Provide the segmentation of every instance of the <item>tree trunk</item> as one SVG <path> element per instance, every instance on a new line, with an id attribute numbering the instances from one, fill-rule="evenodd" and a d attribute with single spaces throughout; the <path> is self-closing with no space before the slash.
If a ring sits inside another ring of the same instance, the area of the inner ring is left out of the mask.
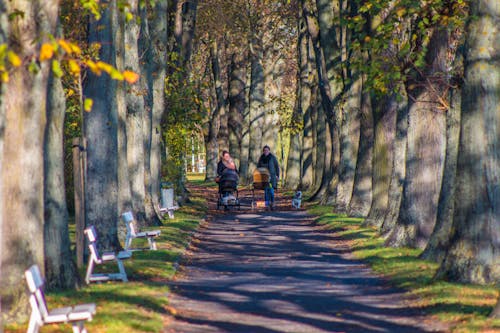
<path id="1" fill-rule="evenodd" d="M 409 105 L 408 118 L 407 146 L 405 178 L 401 206 L 398 219 L 387 241 L 392 246 L 403 246 L 425 248 L 435 225 L 445 157 L 446 129 L 446 115 L 441 106 L 440 99 L 448 84 L 444 76 L 447 70 L 448 40 L 448 32 L 444 29 L 438 29 L 433 33 L 428 48 L 427 63 L 429 67 L 423 75 L 415 73 L 416 78 L 410 80 L 409 87 L 416 85 L 417 89 L 408 89 L 408 99 L 412 101 Z"/>
<path id="2" fill-rule="evenodd" d="M 6 88 L 2 103 L 5 108 L 5 120 L 3 153 L 0 157 L 2 168 L 0 176 L 2 208 L 2 241 L 0 245 L 0 260 L 3 273 L 0 277 L 0 293 L 2 317 L 6 322 L 26 319 L 28 312 L 28 302 L 23 272 L 32 264 L 37 264 L 44 273 L 44 169 L 43 152 L 46 121 L 47 85 L 51 65 L 50 61 L 41 62 L 36 73 L 30 72 L 27 61 L 10 73 L 9 83 L 1 83 Z M 8 46 L 22 59 L 37 59 L 40 43 L 48 42 L 48 35 L 55 35 L 55 31 L 58 14 L 58 1 L 13 1 L 6 2 L 7 13 L 22 12 L 24 15 L 16 15 L 9 23 Z"/>
<path id="3" fill-rule="evenodd" d="M 493 318 L 497 319 L 500 318 L 500 299 L 499 299 L 493 310 L 488 317 Z"/>
<path id="4" fill-rule="evenodd" d="M 125 82 L 116 82 L 115 94 L 116 98 L 117 130 L 117 160 L 122 162 L 117 164 L 117 173 L 118 189 L 117 198 L 118 215 L 124 212 L 133 210 L 132 202 L 131 185 L 129 175 L 129 170 L 127 160 L 127 136 L 126 132 L 127 118 L 126 91 L 129 88 Z M 125 42 L 124 38 L 125 20 L 124 15 L 115 9 L 112 13 L 114 22 L 119 22 L 113 28 L 113 39 L 116 51 L 115 62 L 116 68 L 121 71 L 125 70 L 124 60 L 125 54 Z M 117 227 L 119 240 L 124 242 L 126 237 L 126 226 L 122 223 L 118 223 Z"/>
<path id="5" fill-rule="evenodd" d="M 382 223 L 388 207 L 388 194 L 391 177 L 393 155 L 393 145 L 395 137 L 396 125 L 396 116 L 398 106 L 395 95 L 388 95 L 380 101 L 374 102 L 374 112 L 375 130 L 373 155 L 372 196 L 372 204 L 368 215 L 365 221 L 365 224 L 380 227 Z"/>
<path id="6" fill-rule="evenodd" d="M 158 207 L 160 203 L 159 195 L 160 191 L 161 175 L 161 119 L 165 111 L 165 84 L 167 65 L 167 50 L 166 46 L 168 42 L 167 19 L 168 2 L 165 0 L 160 1 L 156 1 L 154 8 L 150 10 L 147 21 L 149 34 L 148 57 L 149 61 L 146 62 L 146 76 L 150 100 L 149 108 L 151 113 L 151 119 L 149 131 L 150 135 L 149 140 L 149 186 L 148 191 L 154 207 Z M 159 220 L 153 219 L 154 222 L 159 223 Z"/>
<path id="7" fill-rule="evenodd" d="M 6 123 L 6 111 L 5 102 L 6 86 L 4 83 L 0 83 L 0 195 L 4 194 L 2 176 L 3 178 L 4 144 L 5 136 L 4 138 Z M 8 28 L 7 9 L 4 1 L 0 1 L 0 44 L 8 43 Z M 3 236 L 4 226 L 4 216 L 5 212 L 2 197 L 0 197 L 0 250 L 4 250 L 2 244 L 4 244 L 6 237 Z M 0 254 L 0 289 L 3 289 L 3 278 L 1 277 L 8 275 L 2 271 L 4 271 L 3 266 L 4 257 Z M 0 292 L 0 327 L 4 327 L 3 323 L 4 321 L 3 309 L 4 303 L 2 300 L 3 292 Z"/>
<path id="8" fill-rule="evenodd" d="M 47 113 L 47 125 L 45 133 L 44 164 L 45 181 L 44 186 L 44 215 L 45 223 L 44 227 L 45 275 L 47 288 L 54 289 L 64 289 L 76 287 L 76 268 L 72 258 L 68 226 L 68 212 L 67 208 L 64 178 L 64 151 L 63 147 L 64 127 L 64 121 L 66 109 L 66 101 L 61 80 L 51 75 L 48 84 Z"/>
<path id="9" fill-rule="evenodd" d="M 117 134 L 116 83 L 107 75 L 98 76 L 90 72 L 84 90 L 84 95 L 93 100 L 93 107 L 91 112 L 85 113 L 84 118 L 85 133 L 88 141 L 87 164 L 87 178 L 85 198 L 86 208 L 86 225 L 93 225 L 97 228 L 98 240 L 102 250 L 115 250 L 121 247 L 117 238 L 118 206 L 118 161 L 117 151 L 118 147 Z M 109 2 L 109 6 L 102 6 L 102 18 L 97 21 L 92 18 L 89 27 L 89 43 L 101 43 L 99 58 L 103 61 L 115 66 L 115 48 L 112 31 L 112 27 L 118 23 L 112 20 L 112 11 L 117 10 L 113 2 Z"/>
<path id="10" fill-rule="evenodd" d="M 392 175 L 390 180 L 388 198 L 388 207 L 380 229 L 380 231 L 384 236 L 388 236 L 396 224 L 399 215 L 403 192 L 403 185 L 405 181 L 406 167 L 406 150 L 407 142 L 408 120 L 408 105 L 401 105 L 398 109 L 397 113 L 396 128 L 396 134 L 394 142 L 394 153 L 392 169 Z"/>
<path id="11" fill-rule="evenodd" d="M 319 198 L 321 194 L 320 191 L 323 187 L 323 184 L 328 181 L 323 177 L 325 173 L 326 144 L 326 134 L 327 128 L 326 128 L 324 112 L 320 103 L 315 101 L 316 106 L 313 110 L 311 117 L 313 130 L 313 168 L 314 172 L 313 183 L 313 187 L 315 194 L 310 200 L 315 200 Z M 321 98 L 317 93 L 316 98 L 320 99 Z"/>
<path id="12" fill-rule="evenodd" d="M 302 65 L 300 69 L 300 93 L 297 97 L 299 102 L 299 107 L 302 111 L 303 119 L 303 124 L 301 158 L 300 157 L 301 172 L 300 187 L 304 190 L 312 191 L 313 175 L 312 161 L 313 159 L 312 153 L 313 147 L 312 126 L 311 115 L 313 111 L 312 97 L 316 90 L 317 80 L 316 72 L 313 67 L 314 61 L 314 53 L 310 39 L 307 30 L 305 19 L 301 18 L 304 26 L 304 37 L 300 46 L 300 52 L 302 61 Z"/>
<path id="13" fill-rule="evenodd" d="M 137 83 L 129 87 L 126 95 L 127 115 L 126 135 L 127 137 L 127 159 L 129 170 L 129 179 L 131 188 L 133 212 L 137 223 L 143 226 L 147 225 L 146 221 L 145 204 L 145 166 L 144 137 L 146 133 L 145 125 L 144 102 L 144 79 L 141 77 Z M 125 22 L 125 28 L 124 32 L 125 44 L 124 62 L 125 68 L 141 75 L 141 69 L 139 55 L 139 47 L 138 43 L 140 33 L 138 5 L 138 0 L 133 0 L 128 2 L 130 11 L 134 16 L 134 18 Z"/>
<path id="14" fill-rule="evenodd" d="M 421 258 L 437 262 L 441 262 L 446 254 L 449 244 L 452 229 L 454 205 L 455 188 L 457 168 L 457 158 L 459 142 L 460 126 L 460 107 L 461 103 L 460 98 L 461 91 L 452 89 L 450 96 L 451 105 L 447 112 L 446 149 L 446 153 L 442 184 L 437 212 L 436 225 L 425 250 L 421 255 Z"/>
<path id="15" fill-rule="evenodd" d="M 363 91 L 361 100 L 360 121 L 360 137 L 357 161 L 352 196 L 348 212 L 349 216 L 366 217 L 369 212 L 372 200 L 372 168 L 373 156 L 374 134 L 373 114 L 370 97 L 368 91 Z M 363 77 L 363 85 L 365 79 Z"/>
<path id="16" fill-rule="evenodd" d="M 251 53 L 251 76 L 249 97 L 250 109 L 250 122 L 249 127 L 250 133 L 248 166 L 249 164 L 249 177 L 255 168 L 256 170 L 258 160 L 261 154 L 264 117 L 265 110 L 264 105 L 265 91 L 264 82 L 263 55 L 262 37 L 259 30 L 254 30 L 250 43 Z"/>
<path id="17" fill-rule="evenodd" d="M 494 41 L 499 41 L 500 9 L 496 0 L 479 0 L 471 3 L 471 19 L 468 25 L 465 51 L 465 82 L 462 95 L 461 126 L 456 183 L 455 203 L 452 229 L 454 233 L 446 256 L 440 268 L 440 273 L 451 280 L 476 283 L 487 283 L 499 281 L 500 277 L 499 255 L 500 251 L 500 197 L 499 193 L 500 161 L 500 115 L 498 107 L 500 103 L 500 43 Z"/>
<path id="18" fill-rule="evenodd" d="M 350 77 L 353 82 L 351 87 L 347 87 L 345 105 L 342 111 L 343 117 L 343 121 L 340 125 L 340 152 L 339 181 L 337 187 L 335 205 L 335 209 L 337 213 L 347 214 L 352 195 L 353 190 L 357 156 L 358 152 L 360 135 L 360 122 L 361 92 L 362 86 L 361 78 Z"/>
<path id="19" fill-rule="evenodd" d="M 225 97 L 219 58 L 220 57 L 219 46 L 217 40 L 213 40 L 211 46 L 210 50 L 211 66 L 216 97 L 216 112 L 219 122 L 219 129 L 217 134 L 218 146 L 220 151 L 229 149 L 228 115 L 226 111 L 227 107 L 227 101 L 226 97 Z"/>
<path id="20" fill-rule="evenodd" d="M 195 33 L 196 19 L 198 0 L 182 0 L 179 2 L 183 3 L 182 14 L 182 29 L 181 42 L 180 61 L 181 68 L 185 69 L 188 74 L 190 70 L 189 62 L 191 57 L 193 40 Z"/>
<path id="21" fill-rule="evenodd" d="M 241 171 L 242 140 L 243 138 L 243 118 L 245 110 L 245 98 L 246 68 L 244 59 L 235 52 L 231 57 L 231 62 L 229 70 L 229 112 L 228 117 L 229 139 L 229 150 L 236 164 Z"/>

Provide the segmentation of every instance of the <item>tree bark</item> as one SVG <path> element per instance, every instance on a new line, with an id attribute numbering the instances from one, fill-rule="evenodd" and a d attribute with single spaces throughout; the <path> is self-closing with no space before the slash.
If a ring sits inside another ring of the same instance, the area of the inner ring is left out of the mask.
<path id="1" fill-rule="evenodd" d="M 0 160 L 2 165 L 0 180 L 2 186 L 0 196 L 2 203 L 2 241 L 0 245 L 0 260 L 3 273 L 0 277 L 0 293 L 2 317 L 6 322 L 25 320 L 28 313 L 28 300 L 25 291 L 24 271 L 32 264 L 37 264 L 44 273 L 44 168 L 43 153 L 46 118 L 47 86 L 51 64 L 49 60 L 39 63 L 37 73 L 31 73 L 26 62 L 10 73 L 10 81 L 6 83 L 2 103 L 5 108 L 5 114 L 3 150 Z M 8 45 L 22 59 L 37 59 L 40 43 L 48 41 L 47 35 L 55 35 L 59 1 L 9 1 L 5 3 L 8 14 L 18 10 L 24 15 L 17 15 L 9 22 Z"/>
<path id="2" fill-rule="evenodd" d="M 499 193 L 500 161 L 500 114 L 498 108 L 500 104 L 500 47 L 498 26 L 500 26 L 500 8 L 495 0 L 479 0 L 471 3 L 471 19 L 468 24 L 465 51 L 465 81 L 462 97 L 460 142 L 459 146 L 453 226 L 454 233 L 446 256 L 440 268 L 439 274 L 455 281 L 478 283 L 488 283 L 500 280 L 499 254 L 500 250 L 500 197 Z"/>
<path id="3" fill-rule="evenodd" d="M 251 173 L 256 169 L 258 160 L 261 154 L 262 144 L 262 132 L 264 120 L 264 115 L 265 111 L 264 107 L 265 95 L 263 59 L 263 50 L 261 30 L 254 27 L 252 36 L 250 42 L 251 56 L 250 54 L 251 68 L 251 76 L 249 97 L 250 109 L 250 118 L 249 129 L 250 127 L 249 156 L 248 162 L 249 168 L 249 177 L 251 177 Z M 255 26 L 259 26 L 259 22 L 257 22 Z"/>
<path id="4" fill-rule="evenodd" d="M 343 214 L 347 214 L 352 195 L 354 183 L 357 157 L 359 147 L 360 129 L 360 122 L 361 92 L 361 77 L 351 77 L 352 82 L 352 86 L 346 86 L 346 98 L 345 105 L 342 111 L 343 117 L 343 121 L 340 125 L 340 153 L 339 180 L 336 193 L 335 208 L 336 212 Z"/>
<path id="5" fill-rule="evenodd" d="M 314 174 L 312 166 L 313 160 L 313 156 L 312 154 L 313 148 L 312 125 L 311 116 L 314 107 L 312 104 L 313 99 L 312 97 L 316 90 L 317 80 L 316 72 L 313 67 L 314 61 L 314 52 L 312 48 L 310 37 L 307 32 L 307 27 L 305 22 L 302 18 L 304 24 L 305 36 L 300 46 L 301 50 L 300 51 L 303 62 L 301 69 L 300 94 L 298 97 L 300 108 L 302 110 L 303 118 L 302 146 L 300 162 L 301 166 L 301 172 L 300 187 L 304 190 L 312 191 L 313 179 Z"/>
<path id="6" fill-rule="evenodd" d="M 499 299 L 493 310 L 488 317 L 493 318 L 497 319 L 500 318 L 500 299 Z"/>
<path id="7" fill-rule="evenodd" d="M 131 185 L 129 174 L 129 170 L 127 160 L 127 132 L 126 134 L 127 121 L 126 90 L 129 88 L 125 82 L 116 82 L 116 94 L 117 134 L 117 157 L 118 161 L 124 161 L 117 164 L 117 177 L 118 187 L 117 200 L 118 214 L 133 210 L 132 200 Z M 125 22 L 124 15 L 117 10 L 112 11 L 113 19 L 117 24 L 113 25 L 113 39 L 115 47 L 115 65 L 117 69 L 121 71 L 125 70 L 125 42 L 124 38 Z M 120 241 L 124 242 L 126 237 L 126 226 L 119 222 L 117 227 L 118 237 Z"/>
<path id="8" fill-rule="evenodd" d="M 219 129 L 217 134 L 218 146 L 220 151 L 229 149 L 228 115 L 227 114 L 227 100 L 224 93 L 224 89 L 220 64 L 220 55 L 218 42 L 214 39 L 211 45 L 210 52 L 212 75 L 216 98 L 216 112 L 219 124 Z"/>
<path id="9" fill-rule="evenodd" d="M 86 225 L 94 225 L 97 231 L 99 245 L 102 250 L 115 250 L 121 248 L 117 238 L 118 206 L 118 187 L 117 130 L 116 83 L 107 75 L 98 76 L 90 72 L 84 90 L 85 97 L 93 99 L 93 107 L 91 112 L 85 113 L 84 118 L 85 133 L 88 141 L 87 164 L 87 178 L 85 198 L 86 208 Z M 109 6 L 103 6 L 101 19 L 97 21 L 92 18 L 89 27 L 89 43 L 101 43 L 99 58 L 103 61 L 115 66 L 115 46 L 112 32 L 112 28 L 117 22 L 112 20 L 112 11 L 117 10 L 113 2 L 108 2 Z"/>
<path id="10" fill-rule="evenodd" d="M 365 224 L 380 227 L 382 223 L 388 207 L 388 195 L 394 154 L 393 153 L 393 146 L 395 137 L 396 125 L 396 117 L 398 105 L 396 100 L 396 96 L 392 94 L 387 96 L 381 100 L 374 103 L 374 116 L 375 128 L 373 158 L 373 169 L 372 182 L 373 190 L 372 204 L 368 215 L 365 221 Z"/>
<path id="11" fill-rule="evenodd" d="M 162 0 L 155 3 L 154 7 L 150 10 L 147 23 L 149 32 L 148 59 L 146 63 L 146 77 L 150 99 L 149 106 L 151 114 L 149 145 L 149 186 L 148 191 L 154 207 L 159 207 L 160 201 L 159 197 L 161 178 L 161 138 L 162 134 L 161 125 L 161 120 L 165 112 L 165 83 L 167 67 L 167 54 L 168 32 L 167 28 L 168 12 L 168 1 Z M 159 219 L 153 219 L 154 222 L 159 223 Z"/>
<path id="12" fill-rule="evenodd" d="M 452 89 L 449 100 L 451 101 L 450 107 L 447 112 L 446 150 L 446 153 L 442 184 L 437 212 L 436 225 L 427 246 L 421 256 L 421 258 L 437 262 L 441 262 L 445 256 L 448 248 L 452 231 L 454 204 L 455 188 L 457 168 L 457 159 L 459 142 L 460 126 L 460 107 L 461 103 L 460 96 L 461 93 L 459 89 Z"/>
<path id="13" fill-rule="evenodd" d="M 77 282 L 75 264 L 72 259 L 68 226 L 68 212 L 67 208 L 64 178 L 64 149 L 63 145 L 64 129 L 64 121 L 66 109 L 66 101 L 61 80 L 52 74 L 49 79 L 47 105 L 47 125 L 45 133 L 44 164 L 44 217 L 45 221 L 44 230 L 45 276 L 47 289 L 66 289 L 75 287 Z"/>
<path id="14" fill-rule="evenodd" d="M 228 117 L 229 139 L 229 150 L 237 166 L 241 169 L 242 142 L 243 136 L 243 118 L 245 111 L 245 97 L 246 75 L 246 68 L 244 59 L 235 52 L 231 57 L 231 62 L 229 72 L 229 112 Z"/>
<path id="15" fill-rule="evenodd" d="M 409 102 L 406 164 L 405 169 L 405 181 L 403 187 L 403 194 L 398 219 L 387 240 L 388 244 L 392 246 L 403 246 L 425 248 L 435 225 L 445 157 L 446 129 L 446 115 L 441 108 L 440 99 L 448 84 L 444 77 L 447 70 L 448 34 L 446 30 L 440 28 L 434 31 L 429 44 L 426 59 L 428 67 L 423 74 L 414 73 L 414 78 L 409 79 L 409 87 L 416 85 L 417 89 L 407 89 Z"/>
<path id="16" fill-rule="evenodd" d="M 396 131 L 394 143 L 394 156 L 392 162 L 392 175 L 390 180 L 388 196 L 388 205 L 387 210 L 382 222 L 380 229 L 381 234 L 387 237 L 393 229 L 396 224 L 399 215 L 403 192 L 403 185 L 405 181 L 406 167 L 406 153 L 408 125 L 408 105 L 401 105 L 398 109 L 397 114 L 396 127 Z"/>
<path id="17" fill-rule="evenodd" d="M 359 217 L 365 217 L 369 212 L 372 200 L 372 168 L 373 156 L 374 134 L 373 114 L 370 97 L 368 91 L 363 91 L 361 99 L 360 122 L 360 138 L 352 196 L 348 212 L 349 215 Z M 365 80 L 363 75 L 363 85 Z"/>
<path id="18" fill-rule="evenodd" d="M 4 194 L 3 187 L 3 181 L 2 181 L 4 158 L 4 138 L 6 123 L 6 115 L 5 98 L 6 88 L 4 83 L 0 83 L 0 194 Z M 8 28 L 7 9 L 4 1 L 0 1 L 0 43 L 7 43 L 8 39 Z M 0 197 L 0 250 L 2 250 L 2 245 L 5 241 L 5 237 L 3 236 L 4 224 L 4 204 L 2 199 Z M 4 327 L 3 323 L 4 321 L 3 310 L 2 312 L 4 302 L 2 301 L 3 293 L 0 291 L 0 327 Z M 7 276 L 3 272 L 3 256 L 0 255 L 0 289 L 3 289 L 3 280 L 2 276 Z"/>
<path id="19" fill-rule="evenodd" d="M 144 137 L 147 131 L 144 127 L 145 123 L 144 105 L 144 79 L 141 77 L 137 83 L 129 87 L 126 95 L 127 117 L 126 133 L 127 137 L 127 161 L 129 169 L 129 178 L 132 197 L 131 196 L 134 216 L 139 226 L 143 226 L 147 225 L 145 207 L 145 164 Z M 139 55 L 139 45 L 138 45 L 140 33 L 138 5 L 138 0 L 133 0 L 128 2 L 130 11 L 133 15 L 133 18 L 125 22 L 124 36 L 125 40 L 125 45 L 124 62 L 125 68 L 141 75 L 141 69 Z"/>

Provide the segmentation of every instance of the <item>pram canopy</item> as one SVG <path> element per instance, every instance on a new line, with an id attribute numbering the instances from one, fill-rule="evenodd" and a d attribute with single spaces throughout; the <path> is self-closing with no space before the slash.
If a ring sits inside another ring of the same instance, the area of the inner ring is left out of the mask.
<path id="1" fill-rule="evenodd" d="M 269 186 L 270 176 L 269 170 L 266 168 L 257 168 L 253 173 L 253 185 L 254 189 L 264 189 Z"/>

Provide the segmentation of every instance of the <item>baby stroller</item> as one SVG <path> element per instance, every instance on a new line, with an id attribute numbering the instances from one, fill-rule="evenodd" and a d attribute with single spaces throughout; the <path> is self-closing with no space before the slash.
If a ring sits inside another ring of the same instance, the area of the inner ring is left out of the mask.
<path id="1" fill-rule="evenodd" d="M 238 191 L 237 187 L 238 183 L 238 174 L 234 170 L 226 169 L 224 173 L 221 176 L 218 182 L 219 186 L 219 189 L 217 205 L 217 210 L 222 207 L 224 207 L 224 210 L 229 210 L 230 207 L 238 207 L 238 211 L 240 208 L 240 203 L 238 195 Z"/>
<path id="2" fill-rule="evenodd" d="M 262 200 L 256 200 L 255 194 L 255 190 L 261 190 L 265 191 L 266 189 L 270 187 L 270 174 L 268 169 L 266 168 L 257 168 L 253 173 L 252 199 L 252 203 L 251 204 L 253 210 L 255 208 L 265 202 Z"/>

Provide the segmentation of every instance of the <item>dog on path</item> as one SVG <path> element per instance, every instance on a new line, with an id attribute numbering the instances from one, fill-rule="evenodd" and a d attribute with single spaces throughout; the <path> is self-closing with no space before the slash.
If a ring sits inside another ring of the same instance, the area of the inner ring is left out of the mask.
<path id="1" fill-rule="evenodd" d="M 300 209 L 302 197 L 302 191 L 296 191 L 292 199 L 292 208 L 299 209 Z"/>

